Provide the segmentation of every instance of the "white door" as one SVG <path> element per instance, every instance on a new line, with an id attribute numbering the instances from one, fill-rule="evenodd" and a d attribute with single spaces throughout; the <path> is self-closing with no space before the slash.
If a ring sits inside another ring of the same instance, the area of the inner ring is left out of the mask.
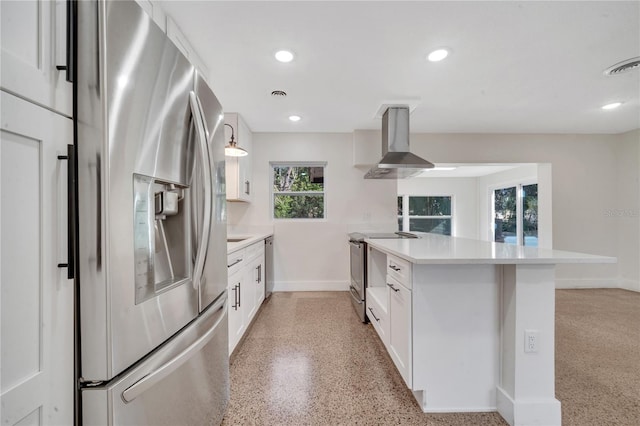
<path id="1" fill-rule="evenodd" d="M 244 316 L 242 306 L 242 301 L 244 281 L 245 269 L 240 269 L 229 276 L 228 297 L 228 313 L 229 341 L 229 354 L 230 356 L 240 339 L 244 333 L 245 327 Z"/>
<path id="2" fill-rule="evenodd" d="M 0 377 L 1 399 L 1 425 L 73 425 L 74 373 L 73 364 L 73 281 L 67 279 L 67 270 L 56 265 L 67 262 L 66 190 L 67 168 L 66 160 L 57 160 L 57 155 L 66 155 L 67 145 L 73 141 L 72 120 L 0 91 L 1 114 L 0 147 L 0 197 L 1 339 Z"/>
<path id="3" fill-rule="evenodd" d="M 388 277 L 388 279 L 393 286 L 389 288 L 390 333 L 389 340 L 389 348 L 391 357 L 405 381 L 407 385 L 410 389 L 412 384 L 411 361 L 411 291 L 399 283 L 395 280 Z"/>
<path id="4" fill-rule="evenodd" d="M 66 12 L 67 2 L 60 0 L 52 1 L 46 0 L 6 1 L 2 0 L 0 4 L 1 26 L 1 45 L 2 51 L 0 88 L 62 113 L 68 116 L 72 116 L 72 85 L 66 81 L 66 74 L 64 70 L 58 70 L 57 66 L 66 66 Z"/>
<path id="5" fill-rule="evenodd" d="M 242 294 L 242 309 L 244 317 L 244 322 L 248 327 L 256 311 L 256 287 L 258 279 L 258 271 L 259 259 L 253 259 L 245 268 L 245 288 Z"/>

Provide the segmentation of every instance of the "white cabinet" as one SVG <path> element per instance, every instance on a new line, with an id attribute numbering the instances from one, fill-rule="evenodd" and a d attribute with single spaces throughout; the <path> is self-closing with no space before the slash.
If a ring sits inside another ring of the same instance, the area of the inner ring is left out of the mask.
<path id="1" fill-rule="evenodd" d="M 369 280 L 366 300 L 367 316 L 386 348 L 398 370 L 408 387 L 412 388 L 412 283 L 412 268 L 410 263 L 405 260 L 379 251 L 369 247 L 368 263 Z"/>
<path id="2" fill-rule="evenodd" d="M 247 306 L 247 317 L 250 321 L 254 317 L 263 301 L 265 293 L 264 274 L 264 240 L 249 246 L 246 250 L 247 263 L 246 270 L 246 274 L 247 290 L 250 294 L 251 299 Z"/>
<path id="3" fill-rule="evenodd" d="M 264 239 L 245 248 L 229 254 L 227 262 L 229 277 L 228 283 L 229 313 L 229 355 L 234 350 L 254 318 L 262 303 L 265 295 L 264 278 Z"/>
<path id="4" fill-rule="evenodd" d="M 245 278 L 246 274 L 245 265 L 245 250 L 243 249 L 234 252 L 228 255 L 227 263 L 228 271 L 228 307 L 229 345 L 229 354 L 231 354 L 243 335 L 248 324 L 245 313 L 246 299 L 246 291 Z"/>
<path id="5" fill-rule="evenodd" d="M 6 91 L 67 116 L 72 116 L 72 85 L 66 81 L 66 72 L 55 67 L 66 65 L 66 1 L 0 1 L 1 31 L 0 41 L 2 50 L 0 87 Z"/>
<path id="6" fill-rule="evenodd" d="M 248 155 L 241 157 L 226 157 L 226 186 L 227 200 L 232 201 L 237 201 L 250 202 L 252 198 L 252 132 L 238 113 L 225 113 L 225 123 L 233 127 L 233 135 L 238 147 L 242 148 L 248 152 Z M 225 145 L 231 140 L 232 131 L 229 126 L 225 126 Z"/>
<path id="7" fill-rule="evenodd" d="M 384 287 L 369 287 L 366 291 L 366 313 L 369 320 L 378 334 L 386 348 L 388 346 L 389 332 L 388 299 L 388 289 Z"/>
<path id="8" fill-rule="evenodd" d="M 412 305 L 412 292 L 392 277 L 388 277 L 389 305 L 389 327 L 388 350 L 391 357 L 408 387 L 412 388 L 412 313 L 411 309 Z"/>
<path id="9" fill-rule="evenodd" d="M 245 316 L 242 307 L 242 294 L 245 290 L 244 285 L 244 270 L 241 269 L 229 275 L 228 282 L 228 299 L 229 297 L 228 308 L 229 346 L 229 354 L 231 354 L 244 333 L 246 328 Z"/>
<path id="10" fill-rule="evenodd" d="M 1 133 L 0 153 L 1 233 L 0 267 L 2 274 L 0 299 L 1 303 L 0 368 L 2 375 L 0 423 L 4 425 L 27 424 L 73 424 L 74 375 L 73 354 L 73 280 L 67 279 L 67 269 L 56 267 L 60 263 L 67 263 L 67 161 L 56 158 L 67 154 L 67 145 L 73 142 L 72 120 L 7 93 L 0 91 Z M 6 2 L 2 2 L 3 14 Z"/>

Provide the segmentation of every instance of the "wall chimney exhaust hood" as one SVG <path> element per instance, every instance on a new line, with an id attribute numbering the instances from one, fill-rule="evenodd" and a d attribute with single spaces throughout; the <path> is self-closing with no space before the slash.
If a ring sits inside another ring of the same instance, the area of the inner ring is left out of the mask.
<path id="1" fill-rule="evenodd" d="M 387 179 L 408 178 L 417 175 L 423 170 L 433 168 L 434 164 L 419 157 L 409 151 L 409 107 L 389 107 L 385 112 L 382 118 L 382 149 L 383 157 L 378 164 L 369 170 L 364 177 L 366 179 Z"/>

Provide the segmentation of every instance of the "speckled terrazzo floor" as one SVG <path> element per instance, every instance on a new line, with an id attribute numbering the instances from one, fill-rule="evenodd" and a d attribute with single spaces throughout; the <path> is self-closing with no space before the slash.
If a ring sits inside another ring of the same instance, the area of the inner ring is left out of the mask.
<path id="1" fill-rule="evenodd" d="M 275 293 L 263 306 L 250 330 L 232 358 L 231 371 L 231 398 L 223 425 L 481 425 L 507 425 L 497 413 L 423 414 L 405 385 L 372 327 L 361 323 L 357 319 L 346 292 L 305 292 L 301 293 Z M 616 290 L 558 290 L 557 295 L 557 396 L 563 404 L 563 425 L 638 425 L 640 416 L 640 339 L 635 338 L 640 332 L 640 294 Z M 597 345 L 585 344 L 587 327 L 580 324 L 588 324 L 600 341 Z"/>
<path id="2" fill-rule="evenodd" d="M 562 403 L 563 426 L 613 425 L 640 426 L 640 293 L 618 289 L 556 290 L 556 396 Z"/>

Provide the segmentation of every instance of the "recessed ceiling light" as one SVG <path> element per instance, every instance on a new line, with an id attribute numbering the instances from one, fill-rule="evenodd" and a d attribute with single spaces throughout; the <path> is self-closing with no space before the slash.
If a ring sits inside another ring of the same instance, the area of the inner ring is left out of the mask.
<path id="1" fill-rule="evenodd" d="M 293 60 L 294 56 L 292 52 L 285 50 L 281 50 L 275 53 L 275 58 L 279 61 L 285 63 L 290 62 Z"/>
<path id="2" fill-rule="evenodd" d="M 290 117 L 289 115 L 289 120 L 293 122 L 296 122 L 301 120 L 301 117 L 296 115 L 291 115 Z"/>
<path id="3" fill-rule="evenodd" d="M 440 61 L 444 59 L 448 56 L 449 52 L 447 49 L 439 49 L 432 51 L 427 57 L 428 60 L 432 62 L 436 62 Z"/>
<path id="4" fill-rule="evenodd" d="M 612 102 L 614 103 L 610 103 L 603 106 L 601 108 L 605 110 L 611 110 L 617 108 L 622 105 L 622 102 Z"/>

